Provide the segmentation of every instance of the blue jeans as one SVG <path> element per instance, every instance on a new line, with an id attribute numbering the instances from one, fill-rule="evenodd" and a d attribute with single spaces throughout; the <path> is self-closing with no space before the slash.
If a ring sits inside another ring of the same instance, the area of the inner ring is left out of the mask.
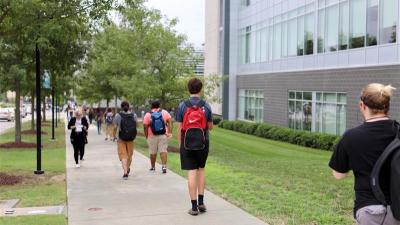
<path id="1" fill-rule="evenodd" d="M 102 122 L 97 122 L 97 126 L 98 134 L 101 134 L 101 128 Z"/>

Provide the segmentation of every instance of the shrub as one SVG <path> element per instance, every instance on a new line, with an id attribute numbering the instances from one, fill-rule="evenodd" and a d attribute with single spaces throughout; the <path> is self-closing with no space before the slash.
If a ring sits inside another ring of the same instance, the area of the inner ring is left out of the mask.
<path id="1" fill-rule="evenodd" d="M 280 141 L 303 146 L 308 147 L 324 150 L 328 150 L 333 151 L 340 139 L 340 137 L 333 135 L 317 133 L 310 132 L 290 129 L 285 127 L 277 126 L 272 125 L 264 123 L 256 123 L 241 121 L 227 121 L 223 120 L 218 124 L 222 128 L 227 129 L 239 132 L 273 140 Z"/>
<path id="2" fill-rule="evenodd" d="M 272 127 L 272 126 L 265 123 L 261 123 L 263 124 L 260 124 L 257 128 L 254 133 L 254 135 L 261 137 L 267 138 L 267 133 Z"/>
<path id="3" fill-rule="evenodd" d="M 222 120 L 223 119 L 219 116 L 213 116 L 213 123 L 214 125 L 218 125 Z"/>

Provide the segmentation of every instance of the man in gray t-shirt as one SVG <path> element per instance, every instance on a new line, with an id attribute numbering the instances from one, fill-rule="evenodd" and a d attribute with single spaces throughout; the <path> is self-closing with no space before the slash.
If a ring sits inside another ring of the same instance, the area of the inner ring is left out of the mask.
<path id="1" fill-rule="evenodd" d="M 133 154 L 134 148 L 134 140 L 137 132 L 136 127 L 137 115 L 129 110 L 129 103 L 124 100 L 121 104 L 122 111 L 115 116 L 113 122 L 114 126 L 116 127 L 116 131 L 118 135 L 118 142 L 117 140 L 119 158 L 121 162 L 124 173 L 122 179 L 127 180 L 130 172 L 130 168 L 132 161 Z M 122 132 L 120 132 L 122 128 Z"/>

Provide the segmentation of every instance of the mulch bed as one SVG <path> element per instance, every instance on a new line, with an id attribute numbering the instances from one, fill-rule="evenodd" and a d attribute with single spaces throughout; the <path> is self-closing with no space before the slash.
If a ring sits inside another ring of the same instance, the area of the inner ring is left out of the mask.
<path id="1" fill-rule="evenodd" d="M 5 173 L 0 173 L 0 186 L 11 185 L 15 185 L 22 182 L 23 178 L 23 176 L 10 175 Z"/>
<path id="2" fill-rule="evenodd" d="M 13 148 L 36 148 L 36 143 L 23 142 L 19 143 L 13 142 L 10 142 L 6 143 L 0 144 L 0 148 L 4 148 L 8 149 Z"/>
<path id="3" fill-rule="evenodd" d="M 36 135 L 36 130 L 25 130 L 21 132 L 21 134 L 30 135 Z M 43 131 L 42 130 L 41 134 L 45 135 L 48 133 Z"/>

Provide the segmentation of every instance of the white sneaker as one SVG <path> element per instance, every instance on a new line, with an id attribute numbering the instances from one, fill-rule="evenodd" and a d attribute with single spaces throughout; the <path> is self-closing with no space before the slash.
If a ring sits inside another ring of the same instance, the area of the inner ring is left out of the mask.
<path id="1" fill-rule="evenodd" d="M 80 168 L 80 164 L 76 164 L 76 168 Z"/>

